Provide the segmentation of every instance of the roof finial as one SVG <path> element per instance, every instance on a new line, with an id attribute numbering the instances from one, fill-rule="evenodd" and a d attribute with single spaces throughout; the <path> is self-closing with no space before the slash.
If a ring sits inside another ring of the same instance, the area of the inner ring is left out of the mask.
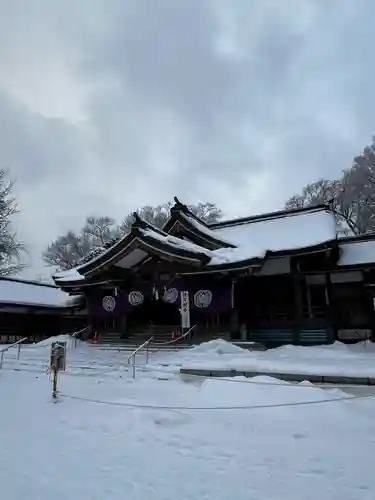
<path id="1" fill-rule="evenodd" d="M 325 201 L 325 205 L 330 211 L 335 212 L 335 199 L 333 195 L 332 197 L 331 197 Z"/>
<path id="2" fill-rule="evenodd" d="M 174 196 L 174 205 L 170 208 L 171 214 L 176 213 L 183 210 L 184 208 L 184 206 L 178 198 L 177 196 Z"/>
<path id="3" fill-rule="evenodd" d="M 138 227 L 142 225 L 143 223 L 143 222 L 138 213 L 136 211 L 132 213 L 133 221 L 132 226 L 134 227 Z"/>

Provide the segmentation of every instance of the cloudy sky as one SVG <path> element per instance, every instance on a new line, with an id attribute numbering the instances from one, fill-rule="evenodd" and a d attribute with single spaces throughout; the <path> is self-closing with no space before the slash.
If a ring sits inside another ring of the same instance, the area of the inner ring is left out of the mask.
<path id="1" fill-rule="evenodd" d="M 370 0 L 13 0 L 0 0 L 0 146 L 2 166 L 9 168 L 17 180 L 16 191 L 21 210 L 16 222 L 19 235 L 28 246 L 31 266 L 26 275 L 48 274 L 39 258 L 43 248 L 59 234 L 81 227 L 87 214 L 107 214 L 120 219 L 140 205 L 163 203 L 176 195 L 190 204 L 201 199 L 216 202 L 228 216 L 244 215 L 281 208 L 286 199 L 300 190 L 305 183 L 321 177 L 335 177 L 370 140 L 375 131 L 374 66 L 373 62 L 375 2 Z"/>

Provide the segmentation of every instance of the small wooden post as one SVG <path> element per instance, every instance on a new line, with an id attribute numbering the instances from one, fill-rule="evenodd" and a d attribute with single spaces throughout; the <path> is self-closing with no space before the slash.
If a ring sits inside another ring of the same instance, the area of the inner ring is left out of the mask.
<path id="1" fill-rule="evenodd" d="M 293 285 L 294 291 L 294 304 L 293 333 L 293 344 L 297 345 L 300 344 L 300 329 L 302 325 L 303 320 L 302 301 L 302 282 L 301 275 L 299 269 L 298 262 L 294 259 L 292 259 L 291 265 Z"/>
<path id="2" fill-rule="evenodd" d="M 149 356 L 149 346 L 147 343 L 146 348 L 146 364 L 145 362 L 146 366 L 148 364 Z"/>
<path id="3" fill-rule="evenodd" d="M 66 342 L 54 342 L 51 347 L 51 355 L 50 364 L 52 376 L 52 396 L 55 400 L 57 398 L 58 388 L 58 374 L 59 370 L 65 370 L 66 364 Z"/>
<path id="4" fill-rule="evenodd" d="M 52 366 L 52 395 L 53 399 L 56 399 L 57 398 L 58 376 L 58 369 L 56 357 Z"/>

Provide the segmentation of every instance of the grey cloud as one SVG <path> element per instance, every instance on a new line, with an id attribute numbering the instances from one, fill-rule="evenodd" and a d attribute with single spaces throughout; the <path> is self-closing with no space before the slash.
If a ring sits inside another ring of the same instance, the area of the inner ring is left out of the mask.
<path id="1" fill-rule="evenodd" d="M 30 112 L 23 106 L 13 102 L 11 98 L 4 93 L 0 93 L 0 147 L 2 159 L 2 164 L 8 166 L 20 179 L 22 183 L 28 184 L 31 188 L 49 178 L 54 179 L 56 183 L 60 182 L 79 166 L 82 159 L 82 143 L 76 128 L 72 125 L 56 119 L 47 119 L 35 113 Z"/>

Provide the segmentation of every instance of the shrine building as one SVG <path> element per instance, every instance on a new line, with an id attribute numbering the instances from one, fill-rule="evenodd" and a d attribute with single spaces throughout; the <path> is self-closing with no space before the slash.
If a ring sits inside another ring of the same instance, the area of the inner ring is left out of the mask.
<path id="1" fill-rule="evenodd" d="M 261 342 L 271 346 L 289 343 L 305 345 L 328 343 L 338 340 L 353 341 L 373 337 L 375 322 L 374 306 L 375 286 L 375 234 L 356 236 L 339 222 L 330 204 L 277 212 L 207 224 L 195 216 L 185 205 L 176 198 L 170 217 L 163 228 L 159 229 L 142 220 L 135 213 L 132 228 L 128 234 L 91 253 L 73 269 L 55 274 L 55 284 L 71 295 L 85 295 L 90 326 L 104 338 L 128 340 L 150 335 L 163 338 L 181 330 L 181 318 L 185 329 L 194 325 L 194 338 L 196 342 L 220 336 L 231 340 Z M 181 313 L 181 291 L 187 296 L 188 310 Z"/>

